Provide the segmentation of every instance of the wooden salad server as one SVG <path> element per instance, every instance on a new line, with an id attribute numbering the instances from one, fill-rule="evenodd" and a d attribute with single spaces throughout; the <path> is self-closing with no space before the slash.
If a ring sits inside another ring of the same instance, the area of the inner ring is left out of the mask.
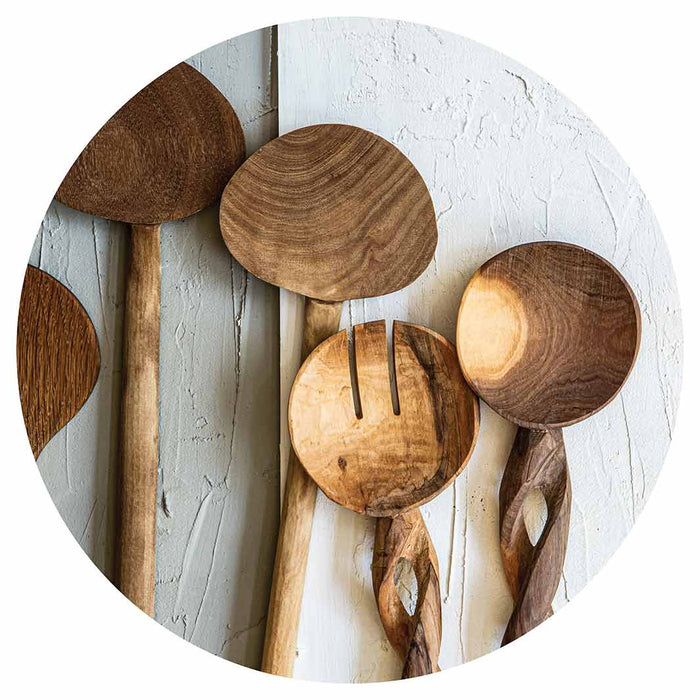
<path id="1" fill-rule="evenodd" d="M 245 156 L 244 136 L 235 112 L 223 95 L 198 71 L 183 62 L 160 76 L 128 101 L 99 131 L 76 160 L 55 196 L 67 206 L 98 216 L 131 224 L 126 283 L 121 418 L 121 478 L 118 583 L 122 592 L 148 615 L 154 614 L 155 564 L 155 542 L 158 454 L 160 303 L 161 281 L 160 224 L 192 215 L 215 201 Z"/>
<path id="2" fill-rule="evenodd" d="M 462 369 L 470 386 L 494 410 L 519 427 L 500 487 L 501 549 L 505 571 L 516 604 L 501 644 L 512 642 L 552 615 L 551 605 L 561 578 L 568 536 L 571 502 L 571 489 L 562 428 L 586 419 L 610 403 L 620 390 L 634 366 L 641 338 L 641 318 L 635 295 L 621 274 L 607 261 L 584 248 L 561 242 L 537 242 L 510 248 L 486 262 L 471 279 L 462 298 L 457 325 L 457 346 Z M 524 522 L 523 505 L 528 493 L 539 488 L 547 504 L 547 522 L 537 544 L 531 544 Z"/>
<path id="3" fill-rule="evenodd" d="M 321 342 L 338 331 L 342 301 L 391 293 L 413 282 L 430 263 L 437 241 L 437 228 L 431 198 L 424 181 L 413 165 L 396 147 L 378 136 L 357 127 L 335 124 L 309 126 L 284 135 L 264 145 L 234 174 L 221 199 L 221 230 L 230 253 L 249 271 L 263 280 L 306 297 L 302 360 Z M 289 460 L 261 670 L 290 677 L 293 673 L 298 627 L 317 487 L 300 466 L 292 449 Z"/>
<path id="4" fill-rule="evenodd" d="M 17 332 L 17 358 L 19 391 L 24 420 L 35 460 L 52 437 L 75 416 L 91 394 L 98 378 L 100 363 L 100 355 L 96 332 L 88 314 L 74 295 L 53 277 L 33 266 L 28 266 L 21 295 Z"/>
<path id="5" fill-rule="evenodd" d="M 393 400 L 384 320 L 354 327 L 354 353 L 349 351 L 348 333 L 344 330 L 322 343 L 304 363 L 295 380 L 289 401 L 289 427 L 293 447 L 307 473 L 330 499 L 351 510 L 378 518 L 372 570 L 374 589 L 380 616 L 389 640 L 404 661 L 403 679 L 437 672 L 441 637 L 441 605 L 437 556 L 418 508 L 448 487 L 465 467 L 475 445 L 479 424 L 479 403 L 462 376 L 455 348 L 439 334 L 423 327 L 396 321 L 393 326 L 393 362 L 397 400 Z M 412 565 L 418 584 L 417 604 L 414 614 L 407 613 L 395 586 L 396 568 L 403 559 Z"/>

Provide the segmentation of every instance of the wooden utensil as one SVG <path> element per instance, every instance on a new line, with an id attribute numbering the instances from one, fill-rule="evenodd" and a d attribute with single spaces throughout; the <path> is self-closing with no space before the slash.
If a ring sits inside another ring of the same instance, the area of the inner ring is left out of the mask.
<path id="1" fill-rule="evenodd" d="M 28 266 L 21 295 L 17 332 L 17 360 L 20 397 L 25 424 L 35 460 L 50 439 L 77 414 L 93 390 L 99 373 L 100 355 L 95 329 L 87 313 L 74 295 L 53 277 L 33 266 Z"/>
<path id="2" fill-rule="evenodd" d="M 404 661 L 403 678 L 436 672 L 441 636 L 440 594 L 437 558 L 418 508 L 449 486 L 464 468 L 475 445 L 479 422 L 479 404 L 461 374 L 455 348 L 439 334 L 420 326 L 395 321 L 393 328 L 393 361 L 397 398 L 396 407 L 392 400 L 385 322 L 379 321 L 354 327 L 354 357 L 349 354 L 348 334 L 344 330 L 322 343 L 303 364 L 293 385 L 289 405 L 289 427 L 293 447 L 307 473 L 330 499 L 356 512 L 378 517 L 373 565 L 373 582 L 380 615 L 389 639 Z M 405 558 L 412 566 L 419 586 L 415 614 L 409 615 L 399 597 L 395 583 L 396 566 Z M 353 367 L 356 374 L 356 402 L 353 398 Z"/>
<path id="3" fill-rule="evenodd" d="M 519 426 L 500 488 L 501 548 L 505 571 L 516 604 L 503 638 L 504 645 L 529 631 L 553 614 L 551 604 L 561 577 L 570 521 L 571 489 L 562 428 L 582 420 L 602 409 L 617 395 L 634 365 L 641 338 L 641 318 L 635 295 L 620 273 L 606 260 L 579 246 L 556 242 L 538 242 L 510 248 L 485 263 L 471 279 L 462 298 L 457 325 L 457 346 L 462 369 L 469 384 L 495 411 Z M 540 489 L 547 504 L 547 523 L 537 543 L 532 546 L 524 523 L 523 504 L 529 491 Z"/>
<path id="4" fill-rule="evenodd" d="M 91 214 L 131 224 L 130 249 L 127 266 L 123 360 L 123 386 L 121 416 L 121 514 L 118 573 L 120 590 L 150 616 L 154 614 L 155 546 L 158 452 L 158 382 L 160 326 L 160 223 L 192 215 L 216 200 L 245 155 L 244 137 L 239 121 L 227 100 L 203 75 L 183 62 L 159 77 L 127 102 L 101 129 L 77 159 L 55 195 L 60 202 Z"/>
<path id="5" fill-rule="evenodd" d="M 433 255 L 437 240 L 435 216 L 427 186 L 410 161 L 395 146 L 368 131 L 347 125 L 327 124 L 306 127 L 286 134 L 261 147 L 234 175 L 221 198 L 221 229 L 230 253 L 250 272 L 268 282 L 306 296 L 302 361 L 317 345 L 337 331 L 343 300 L 388 294 L 409 284 L 423 272 Z M 316 489 L 291 450 L 289 460 L 261 670 L 279 675 L 292 676 L 301 603 L 316 494 Z"/>

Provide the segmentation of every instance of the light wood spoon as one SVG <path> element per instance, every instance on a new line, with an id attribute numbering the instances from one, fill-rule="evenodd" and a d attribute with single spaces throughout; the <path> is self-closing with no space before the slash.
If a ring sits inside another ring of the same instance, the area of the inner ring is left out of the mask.
<path id="1" fill-rule="evenodd" d="M 439 334 L 420 326 L 395 321 L 393 328 L 393 363 L 398 401 L 396 408 L 392 400 L 385 322 L 379 321 L 354 327 L 354 357 L 350 357 L 347 331 L 340 332 L 321 344 L 304 363 L 293 385 L 289 405 L 289 426 L 293 447 L 307 473 L 330 499 L 356 512 L 378 517 L 373 565 L 373 583 L 382 622 L 392 644 L 404 661 L 403 678 L 437 672 L 441 637 L 441 608 L 437 557 L 417 506 L 427 502 L 448 487 L 465 467 L 476 441 L 479 423 L 479 403 L 461 374 L 455 348 Z M 416 611 L 410 615 L 401 601 L 395 585 L 396 568 L 403 559 L 412 565 L 418 584 Z M 356 374 L 357 402 L 353 397 L 353 367 Z"/>
<path id="2" fill-rule="evenodd" d="M 17 332 L 17 357 L 18 379 L 23 416 L 33 454 L 36 460 L 50 439 L 75 416 L 91 394 L 98 377 L 100 364 L 100 353 L 95 329 L 87 313 L 75 296 L 63 285 L 54 278 L 35 267 L 29 266 L 26 273 L 21 296 Z"/>
<path id="3" fill-rule="evenodd" d="M 302 360 L 318 345 L 337 331 L 343 300 L 388 294 L 409 284 L 421 274 L 432 258 L 437 240 L 435 216 L 429 192 L 418 171 L 398 149 L 377 135 L 356 127 L 332 123 L 306 127 L 286 134 L 261 147 L 234 175 L 221 198 L 221 230 L 230 253 L 250 272 L 268 282 L 306 296 Z M 317 488 L 290 451 L 261 670 L 279 675 L 292 676 L 300 611 Z"/>
<path id="4" fill-rule="evenodd" d="M 553 614 L 551 604 L 560 581 L 566 551 L 571 505 L 571 489 L 562 428 L 587 418 L 603 408 L 617 395 L 634 365 L 641 338 L 641 318 L 635 295 L 620 273 L 607 261 L 582 247 L 558 242 L 538 242 L 510 248 L 482 265 L 467 286 L 460 307 L 457 328 L 457 346 L 464 375 L 477 394 L 498 413 L 519 427 L 500 487 L 501 548 L 505 572 L 516 604 L 503 638 L 504 645 L 529 631 Z M 547 505 L 547 522 L 534 547 L 526 530 L 523 512 L 524 500 L 533 489 L 540 489 Z"/>
<path id="5" fill-rule="evenodd" d="M 186 217 L 213 203 L 245 156 L 244 136 L 239 122 L 228 100 L 200 73 L 183 62 L 162 75 L 127 102 L 100 130 L 77 159 L 55 195 L 58 201 L 90 214 L 131 224 L 130 248 L 127 266 L 122 373 L 120 516 L 118 584 L 124 594 L 150 616 L 154 614 L 156 509 L 158 460 L 160 302 L 161 269 L 160 250 L 160 223 Z"/>

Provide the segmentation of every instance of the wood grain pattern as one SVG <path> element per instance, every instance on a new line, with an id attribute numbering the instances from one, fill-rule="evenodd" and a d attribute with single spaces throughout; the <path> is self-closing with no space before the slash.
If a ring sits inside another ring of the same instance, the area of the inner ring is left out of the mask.
<path id="1" fill-rule="evenodd" d="M 431 198 L 425 183 L 410 161 L 394 146 L 377 135 L 356 127 L 338 124 L 320 124 L 299 129 L 271 141 L 254 154 L 234 175 L 222 196 L 221 223 L 224 239 L 233 256 L 247 269 L 265 281 L 306 296 L 327 301 L 339 301 L 387 294 L 408 285 L 423 272 L 433 255 L 437 240 L 437 229 Z"/>
<path id="2" fill-rule="evenodd" d="M 215 201 L 245 156 L 244 136 L 237 116 L 224 96 L 199 72 L 182 62 L 159 77 L 140 91 L 112 116 L 89 143 L 73 165 L 56 193 L 56 198 L 71 207 L 101 217 L 133 224 L 157 224 L 189 216 Z"/>
<path id="3" fill-rule="evenodd" d="M 231 179 L 221 200 L 220 223 L 224 240 L 232 255 L 249 271 L 264 280 L 317 301 L 335 302 L 390 293 L 414 281 L 428 265 L 437 244 L 437 227 L 431 199 L 421 175 L 397 148 L 370 132 L 347 125 L 323 124 L 300 129 L 271 141 L 254 154 Z M 278 548 L 268 623 L 273 639 L 266 641 L 263 668 L 271 672 L 291 676 L 296 650 L 296 640 L 314 505 L 310 484 L 301 485 L 305 478 L 296 468 L 294 458 L 290 457 L 292 480 L 299 488 L 289 489 L 289 476 L 282 513 L 282 531 L 287 517 L 296 522 Z M 322 326 L 331 319 L 337 331 L 340 310 L 307 303 L 306 313 L 326 314 Z M 313 347 L 310 341 L 320 339 L 313 329 L 304 331 L 304 341 L 307 352 Z M 284 594 L 286 601 L 274 599 Z"/>
<path id="4" fill-rule="evenodd" d="M 100 364 L 100 353 L 95 329 L 83 306 L 67 288 L 51 276 L 32 266 L 27 267 L 21 296 L 17 332 L 17 366 L 20 397 L 26 429 L 35 459 L 54 435 L 75 416 L 92 392 L 98 377 Z"/>
<path id="5" fill-rule="evenodd" d="M 317 491 L 316 485 L 303 468 L 295 452 L 290 452 L 287 469 L 286 484 L 266 626 L 265 640 L 261 670 L 272 674 L 292 677 L 299 621 Z M 307 298 L 305 305 L 305 318 L 302 348 L 302 361 L 306 359 L 315 347 L 337 332 L 343 303 L 326 303 Z"/>
<path id="6" fill-rule="evenodd" d="M 393 363 L 397 400 L 392 399 L 392 380 L 388 356 L 385 321 L 378 321 L 354 327 L 354 354 L 351 358 L 347 331 L 338 333 L 319 346 L 304 363 L 293 386 L 289 404 L 289 424 L 292 444 L 304 468 L 328 497 L 350 510 L 378 517 L 373 564 L 373 584 L 382 623 L 391 642 L 404 661 L 403 678 L 439 671 L 438 660 L 441 637 L 441 603 L 437 557 L 418 507 L 445 489 L 463 470 L 475 445 L 479 422 L 479 403 L 462 377 L 455 348 L 440 335 L 421 326 L 393 322 Z M 410 615 L 396 592 L 396 569 L 403 559 L 411 564 L 419 584 L 416 610 Z"/>
<path id="7" fill-rule="evenodd" d="M 632 369 L 641 343 L 641 319 L 637 299 L 620 273 L 606 260 L 579 246 L 554 242 L 539 242 L 512 247 L 485 263 L 469 282 L 459 309 L 457 334 L 460 363 L 470 385 L 494 410 L 520 426 L 501 482 L 500 497 L 501 550 L 506 576 L 516 603 L 501 643 L 508 644 L 552 615 L 551 607 L 560 579 L 566 551 L 570 517 L 571 489 L 561 427 L 583 420 L 603 408 L 617 395 Z M 524 498 L 534 489 L 541 490 L 548 508 L 546 526 L 536 545 L 530 542 L 523 519 Z"/>
<path id="8" fill-rule="evenodd" d="M 532 428 L 563 427 L 578 422 L 603 408 L 616 396 L 632 369 L 639 349 L 641 320 L 638 304 L 627 282 L 610 263 L 586 249 L 566 243 L 537 242 L 511 248 L 487 261 L 471 279 L 463 295 L 458 317 L 457 344 L 461 364 L 468 382 L 491 407 L 511 422 Z"/>
<path id="9" fill-rule="evenodd" d="M 438 662 L 442 633 L 441 601 L 437 555 L 419 509 L 414 509 L 393 518 L 377 518 L 372 566 L 373 587 L 381 620 L 390 643 L 404 661 L 402 678 L 418 677 L 439 671 Z M 409 562 L 415 574 L 417 582 L 417 601 L 413 614 L 409 614 L 398 594 L 396 583 L 397 567 L 404 561 Z"/>
<path id="10" fill-rule="evenodd" d="M 440 335 L 422 327 L 394 321 L 393 354 L 399 410 L 396 414 L 392 401 L 385 323 L 380 321 L 356 326 L 354 330 L 354 359 L 349 358 L 348 332 L 343 331 L 329 339 L 312 354 L 301 368 L 291 392 L 289 406 L 289 424 L 292 443 L 307 472 L 330 499 L 354 511 L 376 517 L 391 516 L 424 503 L 445 489 L 462 471 L 472 450 L 479 423 L 478 404 L 461 375 L 454 347 Z M 356 365 L 359 405 L 354 402 L 350 363 Z"/>
<path id="11" fill-rule="evenodd" d="M 160 293 L 161 289 L 160 244 L 160 226 L 135 226 L 127 261 L 122 372 L 123 377 L 121 423 L 120 522 L 118 544 L 118 584 L 122 592 L 135 604 L 150 616 L 154 614 L 155 577 L 156 511 L 158 470 Z"/>
<path id="12" fill-rule="evenodd" d="M 78 210 L 131 224 L 131 250 L 126 295 L 124 392 L 122 398 L 121 458 L 122 462 L 119 587 L 141 610 L 154 615 L 156 494 L 158 461 L 158 368 L 159 359 L 160 249 L 159 224 L 196 213 L 219 197 L 228 179 L 245 158 L 245 143 L 240 123 L 228 101 L 201 73 L 182 62 L 139 91 L 100 130 L 77 159 L 56 193 L 56 199 Z"/>
<path id="13" fill-rule="evenodd" d="M 516 603 L 503 638 L 504 645 L 518 638 L 538 625 L 552 615 L 551 605 L 560 581 L 568 537 L 571 505 L 571 488 L 562 429 L 540 430 L 518 428 L 500 488 L 501 538 L 501 550 L 505 572 L 512 595 Z M 545 528 L 534 546 L 526 529 L 524 515 L 525 499 L 533 489 L 540 489 L 547 505 L 547 519 Z"/>

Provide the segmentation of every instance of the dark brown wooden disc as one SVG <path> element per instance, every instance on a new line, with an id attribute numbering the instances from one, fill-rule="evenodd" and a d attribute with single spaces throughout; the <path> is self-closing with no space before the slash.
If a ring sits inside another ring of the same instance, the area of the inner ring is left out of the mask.
<path id="1" fill-rule="evenodd" d="M 230 253 L 250 272 L 268 282 L 315 299 L 331 301 L 377 296 L 399 290 L 417 278 L 432 259 L 437 240 L 437 228 L 431 198 L 423 179 L 407 157 L 385 139 L 359 128 L 340 124 L 319 124 L 294 131 L 265 144 L 234 174 L 221 199 L 221 229 Z"/>
<path id="2" fill-rule="evenodd" d="M 100 355 L 95 329 L 85 310 L 73 294 L 53 277 L 30 265 L 26 273 L 20 303 L 17 333 L 17 357 L 19 390 L 24 419 L 31 447 L 36 458 L 50 439 L 74 417 L 92 392 L 99 373 Z"/>
<path id="3" fill-rule="evenodd" d="M 460 306 L 457 329 L 457 345 L 461 365 L 468 382 L 491 407 L 510 421 L 529 428 L 562 427 L 584 419 L 607 405 L 619 391 L 634 365 L 641 338 L 641 318 L 636 298 L 622 275 L 603 258 L 581 247 L 560 242 L 537 242 L 508 249 L 485 263 L 470 280 Z"/>
<path id="4" fill-rule="evenodd" d="M 189 216 L 215 201 L 220 195 L 226 183 L 245 157 L 244 135 L 233 108 L 215 86 L 191 66 L 181 63 L 159 77 L 134 96 L 102 127 L 77 159 L 56 193 L 56 198 L 71 207 L 101 217 L 134 224 L 156 224 Z"/>

